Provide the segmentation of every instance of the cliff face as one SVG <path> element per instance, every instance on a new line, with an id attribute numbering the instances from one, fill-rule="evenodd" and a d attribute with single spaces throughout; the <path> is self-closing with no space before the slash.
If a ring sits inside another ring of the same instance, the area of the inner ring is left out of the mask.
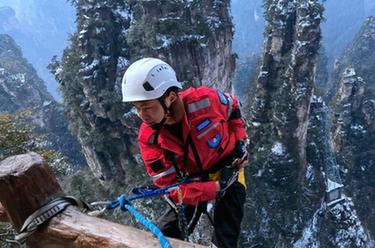
<path id="1" fill-rule="evenodd" d="M 231 52 L 233 35 L 233 28 L 229 11 L 230 1 L 216 0 L 171 1 L 159 0 L 153 0 L 151 1 L 132 1 L 131 6 L 133 13 L 133 24 L 130 28 L 129 33 L 129 46 L 132 52 L 132 58 L 142 57 L 146 55 L 159 57 L 169 62 L 176 71 L 179 79 L 196 86 L 205 85 L 221 89 L 229 93 L 232 88 L 232 79 L 235 63 L 234 57 Z"/>
<path id="2" fill-rule="evenodd" d="M 69 33 L 74 32 L 74 10 L 67 1 L 30 0 L 26 1 L 12 0 L 0 0 L 0 32 L 11 36 L 22 49 L 23 55 L 33 66 L 51 94 L 55 97 L 59 99 L 58 85 L 46 67 L 54 54 L 62 52 L 67 43 Z"/>
<path id="3" fill-rule="evenodd" d="M 265 36 L 265 45 L 260 72 L 256 83 L 255 96 L 252 105 L 250 125 L 250 131 L 252 146 L 252 161 L 250 169 L 250 186 L 247 210 L 248 214 L 246 222 L 247 234 L 247 240 L 245 244 L 259 244 L 259 247 L 290 247 L 302 231 L 308 220 L 307 216 L 313 212 L 304 197 L 305 192 L 307 165 L 306 156 L 307 132 L 310 104 L 314 80 L 314 69 L 316 64 L 320 38 L 320 24 L 322 12 L 322 8 L 318 1 L 293 1 L 275 0 L 265 2 L 265 13 L 267 24 Z"/>
<path id="4" fill-rule="evenodd" d="M 309 204 L 309 208 L 315 212 L 304 215 L 308 220 L 302 234 L 294 244 L 295 247 L 373 247 L 374 244 L 368 231 L 367 225 L 359 215 L 359 209 L 355 201 L 347 195 L 347 188 L 349 188 L 342 176 L 341 165 L 337 163 L 336 154 L 332 144 L 332 136 L 330 132 L 332 111 L 320 97 L 314 97 L 311 105 L 306 149 L 308 165 L 306 176 L 306 183 L 304 186 L 304 198 Z"/>
<path id="5" fill-rule="evenodd" d="M 60 83 L 64 99 L 64 104 L 71 126 L 81 143 L 88 164 L 97 177 L 106 180 L 117 180 L 122 184 L 125 180 L 130 167 L 135 167 L 135 161 L 140 163 L 136 138 L 139 121 L 129 105 L 121 103 L 121 78 L 129 63 L 141 57 L 150 56 L 160 57 L 170 63 L 176 70 L 180 80 L 186 80 L 187 84 L 216 86 L 225 90 L 230 90 L 234 63 L 231 53 L 232 26 L 228 11 L 229 1 L 112 1 L 80 1 L 76 2 L 77 16 L 77 32 L 73 37 L 70 47 L 65 50 L 63 60 L 52 63 L 51 68 Z"/>
<path id="6" fill-rule="evenodd" d="M 130 106 L 126 106 L 121 103 L 121 73 L 128 64 L 128 52 L 126 44 L 126 34 L 129 23 L 129 12 L 125 3 L 117 1 L 108 1 L 104 3 L 97 1 L 78 1 L 75 6 L 77 11 L 77 32 L 72 36 L 70 48 L 65 49 L 61 63 L 55 58 L 50 67 L 60 85 L 64 100 L 64 108 L 72 130 L 81 143 L 86 160 L 96 177 L 105 180 L 113 179 L 123 183 L 125 175 L 126 168 L 133 159 L 129 150 L 135 149 L 135 128 L 129 130 L 120 122 L 125 119 L 124 113 L 130 110 Z M 131 133 L 133 140 L 129 139 Z"/>
<path id="7" fill-rule="evenodd" d="M 45 86 L 41 80 L 36 75 L 35 71 L 22 56 L 21 50 L 11 37 L 7 35 L 0 35 L 0 53 L 1 65 L 0 74 L 2 83 L 0 84 L 1 90 L 1 101 L 0 110 L 13 112 L 21 108 L 26 108 L 32 106 L 41 106 L 45 100 L 47 102 L 52 100 L 52 97 L 48 94 Z"/>
<path id="8" fill-rule="evenodd" d="M 374 34 L 373 18 L 370 19 L 336 66 L 335 98 L 332 106 L 325 103 L 322 98 L 314 97 L 312 89 L 314 84 L 320 33 L 319 25 L 322 10 L 318 1 L 266 1 L 266 17 L 268 22 L 264 52 L 251 112 L 250 127 L 252 159 L 249 176 L 249 195 L 246 207 L 248 215 L 245 219 L 245 234 L 241 244 L 245 247 L 255 244 L 260 247 L 374 247 L 373 234 L 373 189 L 373 180 L 370 178 L 373 172 L 373 127 L 374 123 L 373 84 L 365 82 L 373 80 L 373 66 Z"/>
<path id="9" fill-rule="evenodd" d="M 80 153 L 80 148 L 76 140 L 70 134 L 67 128 L 67 124 L 65 120 L 63 110 L 61 105 L 54 101 L 53 97 L 48 93 L 43 81 L 37 75 L 33 67 L 23 57 L 21 50 L 11 37 L 7 35 L 0 35 L 0 112 L 8 112 L 13 113 L 19 110 L 27 109 L 32 110 L 31 121 L 37 128 L 38 132 L 47 134 L 47 138 L 50 147 L 61 152 L 68 157 L 71 162 L 76 163 L 83 163 L 83 159 Z"/>
<path id="10" fill-rule="evenodd" d="M 353 199 L 360 218 L 365 224 L 372 236 L 375 237 L 375 211 L 373 206 L 375 201 L 374 189 L 375 184 L 373 177 L 375 170 L 375 146 L 374 142 L 375 138 L 375 78 L 374 74 L 375 68 L 375 18 L 372 17 L 367 19 L 351 45 L 347 48 L 342 57 L 339 59 L 335 73 L 335 80 L 334 84 L 337 91 L 332 103 L 335 114 L 333 120 L 332 133 L 333 131 L 334 144 L 343 177 L 343 181 L 346 186 L 344 191 Z"/>

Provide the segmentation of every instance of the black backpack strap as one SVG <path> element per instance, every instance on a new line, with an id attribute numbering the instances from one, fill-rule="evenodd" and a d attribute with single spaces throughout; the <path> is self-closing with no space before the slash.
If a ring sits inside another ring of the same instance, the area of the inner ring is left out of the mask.
<path id="1" fill-rule="evenodd" d="M 175 154 L 169 151 L 168 154 L 169 152 L 168 156 L 170 159 L 179 179 L 181 180 L 185 180 L 186 178 L 186 177 L 182 171 L 178 168 L 175 156 Z"/>
<path id="2" fill-rule="evenodd" d="M 188 164 L 188 159 L 189 145 L 192 149 L 192 150 L 196 164 L 198 167 L 200 173 L 204 173 L 203 167 L 198 153 L 194 143 L 193 142 L 191 138 L 190 132 L 189 131 L 187 138 L 184 151 L 184 166 L 186 167 Z"/>

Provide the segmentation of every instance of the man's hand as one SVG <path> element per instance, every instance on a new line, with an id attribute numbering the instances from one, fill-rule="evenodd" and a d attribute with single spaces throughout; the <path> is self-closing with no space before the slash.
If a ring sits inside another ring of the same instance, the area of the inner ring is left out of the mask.
<path id="1" fill-rule="evenodd" d="M 228 166 L 231 168 L 241 168 L 245 166 L 246 166 L 247 162 L 248 155 L 246 141 L 240 140 L 239 139 L 236 143 L 235 148 L 233 152 L 233 157 L 234 159 L 231 165 Z"/>
<path id="2" fill-rule="evenodd" d="M 229 187 L 237 180 L 239 171 L 241 169 L 238 167 L 227 167 L 227 166 L 223 168 L 221 172 L 221 177 L 219 181 L 220 187 L 220 192 L 224 193 L 225 190 Z"/>
<path id="3" fill-rule="evenodd" d="M 223 196 L 225 194 L 225 190 L 231 186 L 238 178 L 238 175 L 241 169 L 248 165 L 248 154 L 246 145 L 246 141 L 240 140 L 236 142 L 235 148 L 233 152 L 233 156 L 234 160 L 233 160 L 232 164 L 229 165 L 224 167 L 221 172 L 221 178 L 218 183 L 219 183 L 220 187 L 219 196 Z"/>

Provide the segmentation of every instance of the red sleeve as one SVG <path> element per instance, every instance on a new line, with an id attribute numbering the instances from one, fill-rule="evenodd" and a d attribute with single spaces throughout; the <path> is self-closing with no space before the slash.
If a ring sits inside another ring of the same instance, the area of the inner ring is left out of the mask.
<path id="1" fill-rule="evenodd" d="M 181 192 L 182 199 L 182 203 L 192 205 L 196 205 L 201 202 L 214 200 L 216 197 L 216 181 L 209 181 L 207 182 L 196 182 L 185 185 L 181 185 L 180 184 L 179 189 Z M 179 194 L 178 190 L 174 190 L 172 191 L 171 191 L 170 195 L 175 203 L 179 203 Z"/>
<path id="2" fill-rule="evenodd" d="M 177 174 L 172 165 L 166 161 L 161 148 L 156 144 L 146 144 L 142 142 L 139 142 L 141 153 L 142 158 L 146 167 L 146 171 L 148 175 L 152 178 L 154 185 L 158 187 L 164 187 L 168 186 L 177 182 Z"/>
<path id="3" fill-rule="evenodd" d="M 246 127 L 240 111 L 239 104 L 237 99 L 231 95 L 227 95 L 227 97 L 231 99 L 232 105 L 232 110 L 230 114 L 229 112 L 228 119 L 228 124 L 229 130 L 233 130 L 235 134 L 236 138 L 236 140 L 244 140 L 247 138 Z"/>
<path id="4" fill-rule="evenodd" d="M 229 131 L 234 133 L 236 140 L 245 140 L 247 137 L 246 129 L 244 120 L 242 118 L 238 100 L 233 96 L 229 94 L 223 92 L 218 89 L 215 93 L 214 102 L 219 106 L 221 114 L 222 114 L 223 118 L 227 120 L 228 126 Z"/>

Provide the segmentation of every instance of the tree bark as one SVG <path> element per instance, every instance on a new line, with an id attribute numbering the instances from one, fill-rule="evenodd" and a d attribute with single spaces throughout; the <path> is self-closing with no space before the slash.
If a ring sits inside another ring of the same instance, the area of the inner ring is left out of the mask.
<path id="1" fill-rule="evenodd" d="M 38 231 L 31 235 L 26 242 L 29 247 L 46 248 L 65 248 L 69 247 L 80 248 L 93 247 L 110 248 L 118 248 L 159 247 L 159 241 L 149 232 L 138 230 L 132 227 L 117 224 L 101 219 L 88 216 L 80 212 L 73 207 L 68 207 L 64 212 L 52 218 L 48 225 L 44 224 L 40 227 Z M 34 153 L 27 153 L 29 154 L 14 156 L 6 159 L 0 162 L 0 201 L 15 229 L 19 231 L 27 217 L 43 205 L 57 197 L 64 195 L 50 168 L 40 155 Z M 188 243 L 178 240 L 170 239 L 170 244 L 174 247 L 204 247 L 199 245 Z M 0 214 L 2 208 L 0 204 Z"/>

